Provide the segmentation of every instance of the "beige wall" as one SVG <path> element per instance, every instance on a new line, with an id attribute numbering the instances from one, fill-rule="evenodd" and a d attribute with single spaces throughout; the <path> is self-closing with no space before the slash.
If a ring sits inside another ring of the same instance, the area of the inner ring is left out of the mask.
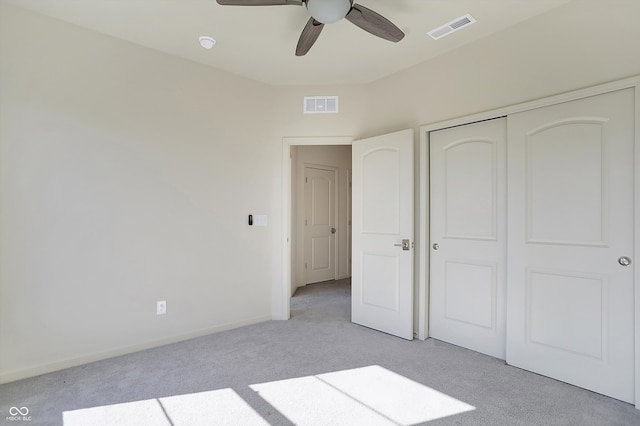
<path id="1" fill-rule="evenodd" d="M 580 0 L 460 49 L 369 85 L 329 87 L 271 87 L 0 4 L 0 381 L 7 381 L 174 340 L 270 318 L 282 311 L 282 152 L 284 136 L 370 136 L 469 114 L 640 73 L 640 27 L 633 22 L 640 13 L 638 0 L 598 1 Z M 301 111 L 303 95 L 340 95 L 340 115 L 303 115 Z M 250 214 L 269 214 L 268 228 L 247 227 L 245 218 Z M 155 316 L 155 300 L 167 299 L 168 315 Z"/>
<path id="2" fill-rule="evenodd" d="M 11 7 L 1 7 L 0 18 L 0 381 L 6 381 L 177 339 L 271 318 L 272 228 L 248 227 L 247 214 L 268 214 L 271 222 L 278 224 L 279 210 L 273 210 L 275 164 L 280 162 L 280 144 L 270 111 L 276 92 L 273 88 Z M 168 314 L 159 318 L 155 313 L 156 300 L 167 300 Z"/>
<path id="3" fill-rule="evenodd" d="M 295 137 L 358 136 L 366 132 L 367 110 L 364 102 L 368 87 L 364 86 L 282 86 L 277 88 L 278 92 L 277 102 L 273 111 L 275 115 L 275 119 L 278 124 L 277 129 L 282 136 Z M 303 96 L 321 96 L 339 96 L 339 114 L 303 114 Z"/>
<path id="4" fill-rule="evenodd" d="M 631 76 L 640 73 L 640 28 L 636 22 L 640 12 L 640 0 L 576 0 L 566 5 L 432 60 L 393 75 L 369 85 L 366 92 L 367 118 L 365 136 L 381 134 L 409 127 L 417 128 L 424 125 L 540 98 Z"/>

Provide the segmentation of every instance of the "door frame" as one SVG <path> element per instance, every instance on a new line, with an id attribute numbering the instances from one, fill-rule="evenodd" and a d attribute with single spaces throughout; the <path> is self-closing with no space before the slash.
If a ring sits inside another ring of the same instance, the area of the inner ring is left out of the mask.
<path id="1" fill-rule="evenodd" d="M 282 137 L 282 160 L 281 164 L 282 188 L 281 210 L 282 214 L 281 233 L 282 251 L 281 279 L 274 277 L 273 281 L 272 318 L 276 320 L 286 320 L 290 319 L 291 267 L 291 236 L 292 232 L 291 207 L 292 197 L 291 193 L 292 183 L 291 168 L 292 170 L 291 146 L 306 145 L 316 145 L 320 146 L 327 145 L 352 145 L 354 138 L 350 136 L 316 136 L 312 137 Z"/>
<path id="2" fill-rule="evenodd" d="M 418 268 L 419 295 L 421 295 L 419 314 L 418 338 L 422 340 L 429 337 L 429 272 L 430 268 L 429 253 L 430 238 L 429 231 L 429 162 L 430 132 L 510 115 L 516 113 L 535 109 L 629 88 L 633 88 L 635 100 L 634 181 L 634 257 L 638 264 L 634 269 L 634 303 L 635 391 L 635 407 L 640 410 L 640 222 L 640 76 L 628 78 L 540 99 L 493 110 L 420 126 L 420 148 L 419 155 L 420 159 L 419 210 L 419 253 L 426 253 L 419 257 Z"/>
<path id="3" fill-rule="evenodd" d="M 301 238 L 298 242 L 298 247 L 302 248 L 302 254 L 301 259 L 298 259 L 298 264 L 295 268 L 301 268 L 303 280 L 303 285 L 307 285 L 307 278 L 306 274 L 307 270 L 304 267 L 304 259 L 307 254 L 305 251 L 306 243 L 305 238 L 307 227 L 301 224 L 305 220 L 306 212 L 306 186 L 301 188 L 298 186 L 298 194 L 296 194 L 298 203 L 296 223 L 298 228 L 297 233 Z M 307 168 L 311 168 L 325 171 L 333 173 L 334 181 L 333 193 L 334 211 L 334 228 L 339 229 L 340 218 L 339 211 L 339 171 L 337 167 L 330 166 L 313 163 L 304 162 L 299 165 L 298 175 L 300 180 L 305 177 Z M 334 256 L 333 260 L 334 264 L 334 281 L 338 276 L 338 268 L 339 248 L 338 239 L 334 233 Z"/>

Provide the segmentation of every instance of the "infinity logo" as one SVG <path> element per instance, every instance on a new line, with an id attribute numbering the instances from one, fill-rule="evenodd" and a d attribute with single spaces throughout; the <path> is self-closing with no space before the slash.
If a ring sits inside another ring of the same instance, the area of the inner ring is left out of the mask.
<path id="1" fill-rule="evenodd" d="M 30 410 L 26 407 L 23 407 L 19 408 L 14 406 L 10 408 L 9 413 L 11 416 L 15 416 L 19 415 L 24 416 L 28 415 L 29 411 Z"/>

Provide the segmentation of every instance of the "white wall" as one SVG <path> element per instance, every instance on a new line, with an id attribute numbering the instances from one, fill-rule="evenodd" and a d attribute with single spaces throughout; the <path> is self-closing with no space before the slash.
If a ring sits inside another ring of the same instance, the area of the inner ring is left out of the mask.
<path id="1" fill-rule="evenodd" d="M 348 219 L 348 173 L 351 168 L 351 146 L 315 146 L 296 146 L 294 161 L 295 174 L 292 170 L 292 226 L 295 230 L 292 240 L 292 292 L 298 287 L 305 285 L 304 280 L 303 238 L 304 228 L 304 170 L 305 164 L 328 166 L 338 170 L 338 205 L 337 228 L 336 273 L 338 280 L 350 276 L 349 266 Z"/>
<path id="2" fill-rule="evenodd" d="M 265 213 L 276 224 L 279 212 L 273 210 L 274 178 L 280 145 L 271 116 L 265 115 L 276 92 L 273 88 L 14 8 L 0 5 L 0 381 L 6 381 L 170 341 L 271 318 L 272 228 L 248 227 L 247 214 Z M 156 300 L 167 300 L 167 316 L 155 316 Z"/>

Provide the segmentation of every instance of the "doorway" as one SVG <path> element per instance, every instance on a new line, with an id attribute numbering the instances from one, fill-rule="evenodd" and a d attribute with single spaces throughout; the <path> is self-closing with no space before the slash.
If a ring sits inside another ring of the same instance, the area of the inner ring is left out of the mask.
<path id="1" fill-rule="evenodd" d="M 273 319 L 286 320 L 290 318 L 290 299 L 293 291 L 297 288 L 294 264 L 299 263 L 299 257 L 293 249 L 293 242 L 298 238 L 298 234 L 292 226 L 294 216 L 297 215 L 298 207 L 293 201 L 291 196 L 293 184 L 296 180 L 293 157 L 293 151 L 301 147 L 313 147 L 320 148 L 326 146 L 352 146 L 353 137 L 283 137 L 282 154 L 282 228 L 283 242 L 282 247 L 281 276 L 274 281 L 274 292 Z"/>
<path id="2" fill-rule="evenodd" d="M 413 281 L 414 235 L 413 231 L 414 195 L 413 169 L 414 133 L 411 129 L 359 140 L 353 144 L 353 202 L 351 206 L 353 217 L 352 233 L 353 277 L 352 319 L 354 323 L 411 340 L 413 336 Z M 291 187 L 296 180 L 292 179 L 293 145 L 335 145 L 332 138 L 283 138 L 283 145 L 283 253 L 282 285 L 279 293 L 273 292 L 281 306 L 274 305 L 273 319 L 289 319 L 291 310 L 289 301 L 293 286 L 292 274 L 293 268 L 292 258 L 299 253 L 291 248 L 297 240 L 292 237 L 293 208 Z M 351 140 L 342 139 L 337 145 L 351 145 Z M 323 139 L 325 143 L 315 143 Z"/>
<path id="3" fill-rule="evenodd" d="M 348 177 L 351 166 L 351 146 L 291 146 L 291 155 L 291 295 L 300 287 L 314 283 L 343 279 L 350 276 L 349 261 L 349 231 L 348 226 L 350 219 L 348 210 L 350 193 Z"/>

